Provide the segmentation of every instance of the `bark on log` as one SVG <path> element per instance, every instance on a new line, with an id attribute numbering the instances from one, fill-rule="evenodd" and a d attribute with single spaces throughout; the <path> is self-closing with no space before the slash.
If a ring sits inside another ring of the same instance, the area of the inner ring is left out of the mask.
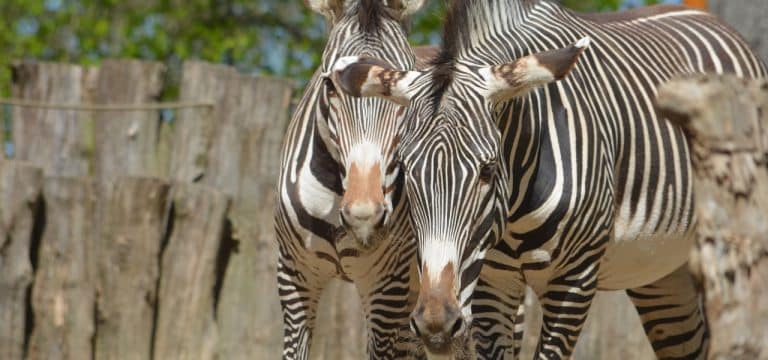
<path id="1" fill-rule="evenodd" d="M 97 326 L 95 346 L 96 359 L 150 359 L 155 308 L 161 246 L 166 230 L 170 186 L 165 182 L 157 179 L 124 177 L 117 180 L 106 203 L 106 211 L 103 222 L 98 268 L 99 282 L 99 295 L 97 303 Z"/>
<path id="2" fill-rule="evenodd" d="M 113 181 L 120 175 L 139 176 L 159 176 L 164 173 L 156 156 L 159 136 L 159 112 L 152 110 L 147 111 L 101 111 L 95 114 L 95 139 L 96 143 L 95 166 L 96 177 L 101 180 Z M 162 87 L 163 64 L 158 63 L 130 60 L 107 60 L 102 63 L 99 73 L 94 103 L 101 104 L 140 104 L 149 103 L 159 98 Z"/>
<path id="3" fill-rule="evenodd" d="M 24 163 L 8 161 L 0 159 L 0 359 L 19 360 L 23 358 L 25 344 L 26 316 L 28 309 L 28 293 L 33 277 L 31 258 L 31 250 L 33 243 L 33 233 L 42 185 L 42 169 Z"/>
<path id="4" fill-rule="evenodd" d="M 229 67 L 198 62 L 186 62 L 183 71 L 181 101 L 211 101 L 217 105 L 212 111 L 207 112 L 196 109 L 182 110 L 176 130 L 172 176 L 181 181 L 199 181 L 223 190 L 234 198 L 229 217 L 233 225 L 232 236 L 225 244 L 220 265 L 223 277 L 217 313 L 219 335 L 219 357 L 228 359 L 279 358 L 282 347 L 282 319 L 276 289 L 276 241 L 273 234 L 272 211 L 274 204 L 274 190 L 280 158 L 279 151 L 288 118 L 288 108 L 292 87 L 291 83 L 283 80 L 242 75 Z"/>
<path id="5" fill-rule="evenodd" d="M 158 294 L 158 315 L 155 333 L 154 359 L 213 359 L 215 355 L 215 345 L 217 341 L 216 328 L 214 320 L 216 269 L 217 256 L 225 226 L 225 218 L 229 202 L 226 196 L 217 190 L 199 185 L 185 184 L 175 184 L 172 189 L 173 207 L 171 237 L 162 255 L 161 276 Z"/>
<path id="6" fill-rule="evenodd" d="M 690 79 L 674 81 L 661 87 L 659 93 L 658 106 L 661 112 L 686 130 L 693 159 L 698 225 L 691 263 L 692 270 L 699 278 L 705 294 L 705 306 L 711 331 L 710 359 L 768 359 L 768 276 L 768 173 L 768 82 L 738 79 L 734 77 L 702 76 Z"/>
<path id="7" fill-rule="evenodd" d="M 14 154 L 11 158 L 27 161 L 44 169 L 46 175 L 61 176 L 87 176 L 89 169 L 89 145 L 82 135 L 86 128 L 86 119 L 89 114 L 74 110 L 42 109 L 30 107 L 12 107 L 12 140 Z M 75 65 L 48 63 L 22 63 L 12 66 L 13 81 L 12 86 L 12 95 L 17 98 L 34 101 L 76 104 L 87 101 L 91 98 L 93 83 L 98 70 Z"/>
<path id="8" fill-rule="evenodd" d="M 30 339 L 29 359 L 90 359 L 92 355 L 92 341 L 94 333 L 94 317 L 95 295 L 93 262 L 96 232 L 92 231 L 95 224 L 96 187 L 90 180 L 79 178 L 47 178 L 44 184 L 43 192 L 45 208 L 45 226 L 39 250 L 38 261 L 32 294 L 32 305 L 34 317 L 34 328 Z"/>

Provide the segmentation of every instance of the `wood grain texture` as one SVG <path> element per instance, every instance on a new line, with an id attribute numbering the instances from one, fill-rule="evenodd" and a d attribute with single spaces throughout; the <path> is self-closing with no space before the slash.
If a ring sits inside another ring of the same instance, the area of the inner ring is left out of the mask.
<path id="1" fill-rule="evenodd" d="M 83 178 L 54 177 L 45 179 L 43 190 L 45 209 L 45 223 L 38 256 L 38 261 L 32 294 L 32 305 L 34 316 L 34 326 L 29 345 L 28 359 L 90 359 L 92 355 L 92 340 L 94 335 L 95 271 L 93 264 L 96 232 L 94 231 L 97 190 L 93 182 Z"/>
<path id="2" fill-rule="evenodd" d="M 42 170 L 27 163 L 8 161 L 0 159 L 0 359 L 19 360 L 23 358 L 25 342 L 26 316 L 28 310 L 28 292 L 34 276 L 31 261 L 31 249 L 33 245 L 33 234 L 43 181 Z"/>
<path id="3" fill-rule="evenodd" d="M 217 339 L 217 332 L 214 320 L 214 294 L 216 279 L 216 262 L 225 226 L 225 220 L 229 202 L 227 197 L 221 192 L 209 187 L 190 184 L 178 183 L 173 185 L 172 193 L 173 207 L 171 235 L 162 255 L 160 284 L 158 294 L 158 312 L 154 343 L 154 359 L 214 359 Z"/>
<path id="4" fill-rule="evenodd" d="M 276 288 L 276 240 L 273 233 L 272 212 L 275 203 L 274 192 L 280 158 L 280 147 L 288 120 L 288 109 L 293 83 L 281 79 L 249 76 L 237 73 L 233 68 L 197 62 L 186 62 L 182 78 L 181 101 L 209 101 L 217 105 L 208 112 L 198 109 L 181 110 L 174 140 L 172 164 L 172 176 L 179 181 L 197 181 L 223 190 L 234 199 L 228 216 L 232 225 L 231 238 L 226 239 L 220 264 L 221 288 L 216 315 L 219 333 L 219 357 L 230 359 L 249 359 L 254 357 L 279 358 L 282 351 L 282 320 Z"/>
<path id="5" fill-rule="evenodd" d="M 13 158 L 26 161 L 43 168 L 47 175 L 62 176 L 87 176 L 89 172 L 89 144 L 82 135 L 87 129 L 87 119 L 90 114 L 75 110 L 42 109 L 30 107 L 16 107 L 12 108 L 12 140 L 14 152 Z M 74 104 L 86 102 L 91 98 L 97 70 L 77 65 L 50 63 L 17 63 L 12 68 L 13 79 L 12 88 L 12 97 L 35 101 Z"/>
<path id="6" fill-rule="evenodd" d="M 103 220 L 98 261 L 99 296 L 97 303 L 97 334 L 95 344 L 96 359 L 150 359 L 159 273 L 159 257 L 167 223 L 167 213 L 169 209 L 169 184 L 162 180 L 151 178 L 123 177 L 116 180 L 110 196 L 106 199 L 106 209 Z"/>
<path id="7" fill-rule="evenodd" d="M 136 176 L 159 176 L 165 174 L 165 169 L 160 169 L 161 162 L 157 159 L 160 123 L 160 117 L 157 111 L 150 110 L 146 111 L 100 111 L 95 114 L 94 130 L 95 142 L 95 175 L 99 180 L 113 181 L 119 176 L 125 175 Z M 159 98 L 163 83 L 164 66 L 160 63 L 131 60 L 105 60 L 100 66 L 94 101 L 97 104 L 143 104 L 153 102 Z"/>

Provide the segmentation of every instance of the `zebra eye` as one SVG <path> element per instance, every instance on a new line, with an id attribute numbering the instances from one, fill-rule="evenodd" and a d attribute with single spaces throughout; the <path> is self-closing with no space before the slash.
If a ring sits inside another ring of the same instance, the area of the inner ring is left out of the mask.
<path id="1" fill-rule="evenodd" d="M 338 93 L 335 85 L 330 77 L 325 77 L 323 81 L 325 85 L 326 91 L 329 96 L 337 96 Z"/>
<path id="2" fill-rule="evenodd" d="M 484 183 L 488 184 L 492 182 L 494 178 L 496 171 L 496 166 L 495 162 L 491 162 L 481 166 L 479 174 L 479 179 Z"/>

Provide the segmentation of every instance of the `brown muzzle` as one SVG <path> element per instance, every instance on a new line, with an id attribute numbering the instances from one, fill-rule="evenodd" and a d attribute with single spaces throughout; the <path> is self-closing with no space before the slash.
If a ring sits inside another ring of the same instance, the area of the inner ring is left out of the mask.
<path id="1" fill-rule="evenodd" d="M 341 204 L 341 217 L 345 227 L 353 232 L 358 239 L 366 241 L 376 229 L 382 226 L 386 211 L 386 207 L 382 183 L 383 179 L 379 163 L 374 163 L 370 168 L 364 169 L 359 167 L 356 163 L 352 163 L 347 173 L 347 186 Z"/>
<path id="2" fill-rule="evenodd" d="M 422 340 L 428 351 L 435 354 L 447 354 L 451 352 L 453 339 L 463 334 L 465 326 L 455 289 L 455 272 L 451 263 L 442 270 L 438 279 L 431 280 L 428 270 L 425 265 L 422 273 L 420 294 L 411 317 L 411 328 Z"/>

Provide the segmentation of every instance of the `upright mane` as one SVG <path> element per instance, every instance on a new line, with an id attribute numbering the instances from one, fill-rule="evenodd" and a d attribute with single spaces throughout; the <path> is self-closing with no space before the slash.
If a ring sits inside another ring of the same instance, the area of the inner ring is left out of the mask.
<path id="1" fill-rule="evenodd" d="M 445 17 L 442 32 L 441 45 L 437 55 L 430 61 L 430 65 L 434 66 L 433 75 L 433 82 L 435 89 L 433 94 L 435 103 L 437 103 L 453 80 L 453 73 L 455 61 L 458 56 L 462 41 L 462 37 L 467 35 L 467 16 L 470 6 L 477 0 L 454 0 L 448 10 Z"/>
<path id="2" fill-rule="evenodd" d="M 501 5 L 507 5 L 520 10 L 531 7 L 540 1 L 538 0 L 453 0 L 446 14 L 442 31 L 442 41 L 439 53 L 431 62 L 434 67 L 433 76 L 438 98 L 453 80 L 454 65 L 463 52 L 473 46 L 472 33 L 477 30 L 481 30 L 489 27 L 493 17 L 489 15 Z M 515 11 L 508 14 L 510 23 L 514 23 Z"/>
<path id="3" fill-rule="evenodd" d="M 376 33 L 381 27 L 382 20 L 385 18 L 393 18 L 386 8 L 382 0 L 359 0 L 357 7 L 357 14 L 359 23 L 362 31 L 366 33 Z"/>

